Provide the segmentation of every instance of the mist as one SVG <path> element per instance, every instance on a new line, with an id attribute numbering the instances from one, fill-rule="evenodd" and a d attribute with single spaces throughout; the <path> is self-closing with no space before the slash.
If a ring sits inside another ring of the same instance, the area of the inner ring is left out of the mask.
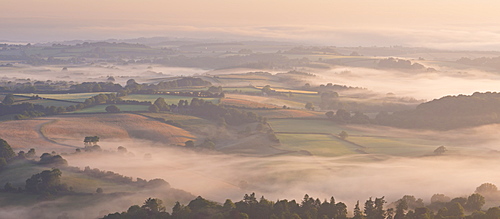
<path id="1" fill-rule="evenodd" d="M 447 156 L 401 157 L 373 154 L 364 154 L 335 157 L 307 156 L 293 156 L 287 155 L 267 157 L 254 157 L 239 155 L 212 153 L 199 153 L 181 148 L 163 147 L 149 147 L 147 142 L 124 142 L 102 143 L 101 148 L 113 150 L 120 145 L 124 146 L 136 156 L 118 156 L 110 154 L 92 154 L 74 155 L 65 157 L 72 166 L 84 167 L 89 165 L 93 168 L 110 170 L 126 175 L 148 179 L 163 178 L 173 186 L 221 203 L 227 198 L 237 201 L 242 199 L 243 194 L 254 192 L 259 196 L 263 195 L 270 200 L 283 199 L 300 199 L 306 194 L 323 199 L 333 196 L 339 201 L 346 202 L 351 210 L 356 200 L 364 200 L 370 197 L 385 197 L 390 202 L 395 201 L 406 194 L 421 198 L 428 203 L 433 194 L 439 193 L 454 197 L 470 195 L 481 184 L 486 182 L 499 183 L 500 179 L 496 173 L 500 170 L 496 157 L 488 154 L 491 149 L 478 150 L 475 145 L 457 147 L 449 146 L 451 154 Z M 148 153 L 153 155 L 151 160 L 144 160 L 143 155 Z M 445 137 L 452 138 L 452 133 L 444 133 Z"/>
<path id="2" fill-rule="evenodd" d="M 408 97 L 413 97 L 417 99 L 432 100 L 448 95 L 471 94 L 475 92 L 485 92 L 489 91 L 493 92 L 498 91 L 498 80 L 500 77 L 498 74 L 471 69 L 462 70 L 454 69 L 446 69 L 436 72 L 409 72 L 353 67 L 340 67 L 325 71 L 317 71 L 313 73 L 318 75 L 317 79 L 309 79 L 311 83 L 316 85 L 329 83 L 340 84 L 356 87 L 362 87 L 383 94 L 392 93 L 397 96 Z"/>

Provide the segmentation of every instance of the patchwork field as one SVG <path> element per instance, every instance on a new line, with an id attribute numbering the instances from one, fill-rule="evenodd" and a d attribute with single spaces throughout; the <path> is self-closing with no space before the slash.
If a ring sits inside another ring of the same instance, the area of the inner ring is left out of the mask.
<path id="1" fill-rule="evenodd" d="M 400 132 L 384 132 L 375 128 L 369 129 L 360 129 L 352 125 L 340 125 L 328 120 L 303 118 L 295 119 L 271 119 L 268 121 L 280 140 L 282 144 L 283 149 L 296 150 L 305 150 L 315 155 L 328 156 L 338 156 L 353 153 L 357 153 L 380 154 L 398 156 L 418 156 L 431 155 L 436 148 L 442 145 L 448 145 L 449 142 L 437 139 L 430 140 L 416 133 Z M 349 135 L 345 140 L 341 140 L 337 135 L 342 131 L 346 131 Z M 455 149 L 463 151 L 471 149 L 454 147 Z"/>

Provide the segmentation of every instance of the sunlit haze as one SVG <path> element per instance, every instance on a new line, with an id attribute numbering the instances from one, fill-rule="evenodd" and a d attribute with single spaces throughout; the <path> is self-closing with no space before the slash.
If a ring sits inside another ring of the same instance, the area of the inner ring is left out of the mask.
<path id="1" fill-rule="evenodd" d="M 500 48 L 500 30 L 496 25 L 500 18 L 496 10 L 500 5 L 498 1 L 484 0 L 403 1 L 389 0 L 382 1 L 360 0 L 354 1 L 334 0 L 295 0 L 291 1 L 279 0 L 268 1 L 198 0 L 181 1 L 177 0 L 164 1 L 156 0 L 140 1 L 136 0 L 78 1 L 48 0 L 44 1 L 30 0 L 3 0 L 0 27 L 4 31 L 0 32 L 0 40 L 32 42 L 43 42 L 56 40 L 126 38 L 159 36 L 182 37 L 207 37 L 233 39 L 250 39 L 283 40 L 341 46 L 389 46 L 394 45 L 431 47 L 456 50 L 467 49 L 493 50 Z"/>

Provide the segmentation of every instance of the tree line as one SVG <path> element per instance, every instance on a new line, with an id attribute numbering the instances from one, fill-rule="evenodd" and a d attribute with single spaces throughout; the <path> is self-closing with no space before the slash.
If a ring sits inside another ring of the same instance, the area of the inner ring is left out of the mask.
<path id="1" fill-rule="evenodd" d="M 148 198 L 142 206 L 134 205 L 124 212 L 118 212 L 106 215 L 103 219 L 153 218 L 182 219 L 203 219 L 207 218 L 233 219 L 260 218 L 278 219 L 282 218 L 303 219 L 325 219 L 329 218 L 336 219 L 496 219 L 500 218 L 500 207 L 493 207 L 483 211 L 482 207 L 486 202 L 482 195 L 475 193 L 467 197 L 460 197 L 451 199 L 441 194 L 434 195 L 431 199 L 431 204 L 426 206 L 421 199 L 417 199 L 413 196 L 406 195 L 390 205 L 389 209 L 384 206 L 387 202 L 384 197 L 370 198 L 361 206 L 359 201 L 355 204 L 351 217 L 348 213 L 348 206 L 342 202 L 338 202 L 332 197 L 328 200 L 315 199 L 306 194 L 301 201 L 285 200 L 270 201 L 262 196 L 259 200 L 254 193 L 244 195 L 242 200 L 234 203 L 232 200 L 228 199 L 222 204 L 205 199 L 199 196 L 186 205 L 176 202 L 170 214 L 160 199 Z"/>

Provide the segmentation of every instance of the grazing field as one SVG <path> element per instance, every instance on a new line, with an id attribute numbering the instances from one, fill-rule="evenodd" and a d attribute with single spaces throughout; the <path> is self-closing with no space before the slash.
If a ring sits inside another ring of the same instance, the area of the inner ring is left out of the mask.
<path id="1" fill-rule="evenodd" d="M 337 134 L 341 132 L 341 131 L 345 131 L 349 133 L 349 135 L 355 134 L 359 135 L 364 133 L 344 126 L 339 125 L 332 121 L 324 119 L 271 119 L 267 121 L 271 126 L 275 132 L 291 132 L 312 134 L 317 133 L 324 133 Z"/>
<path id="2" fill-rule="evenodd" d="M 101 141 L 107 139 L 119 139 L 124 141 L 131 138 L 148 140 L 165 144 L 183 145 L 185 141 L 196 138 L 192 134 L 187 131 L 143 116 L 132 114 L 99 114 L 95 115 L 72 115 L 53 117 L 48 117 L 54 121 L 43 126 L 42 131 L 46 137 L 58 142 L 67 142 L 73 144 L 82 145 L 82 139 L 86 136 L 97 136 L 101 137 Z"/>
<path id="3" fill-rule="evenodd" d="M 338 139 L 330 135 L 310 134 L 277 134 L 278 139 L 280 139 L 281 145 L 281 149 L 302 151 L 307 151 L 314 155 L 319 156 L 339 156 L 360 153 L 356 150 L 360 148 L 359 147 L 344 141 Z"/>
<path id="4" fill-rule="evenodd" d="M 114 104 L 123 112 L 135 112 L 148 111 L 148 105 L 137 105 L 119 104 Z M 84 109 L 71 112 L 70 111 L 71 114 L 86 113 L 101 113 L 106 112 L 105 108 L 111 104 L 106 104 L 108 105 L 98 105 L 87 108 L 84 108 Z"/>
<path id="5" fill-rule="evenodd" d="M 123 100 L 128 100 L 145 101 L 149 101 L 153 103 L 156 99 L 160 97 L 164 98 L 167 104 L 178 104 L 179 100 L 186 100 L 190 101 L 191 99 L 196 97 L 181 96 L 169 95 L 158 95 L 138 94 L 132 94 L 134 95 L 130 95 L 122 97 Z M 202 98 L 198 97 L 196 98 L 202 99 L 206 101 L 210 101 L 214 103 L 219 103 L 219 98 Z"/>
<path id="6" fill-rule="evenodd" d="M 381 137 L 349 136 L 348 140 L 357 144 L 362 145 L 366 147 L 365 151 L 368 153 L 380 154 L 384 154 L 398 156 L 420 156 L 432 154 L 435 149 L 441 145 L 440 142 L 432 141 L 426 141 L 417 139 L 405 138 L 401 138 Z"/>

